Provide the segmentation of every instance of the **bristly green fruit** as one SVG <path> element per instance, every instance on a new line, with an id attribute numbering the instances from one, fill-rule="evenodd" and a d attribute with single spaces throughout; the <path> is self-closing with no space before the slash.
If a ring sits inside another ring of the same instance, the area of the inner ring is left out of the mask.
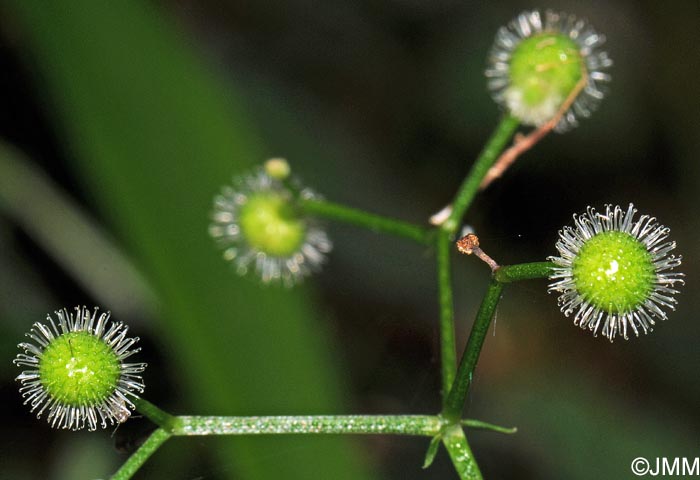
<path id="1" fill-rule="evenodd" d="M 319 270 L 332 246 L 325 231 L 317 220 L 300 210 L 295 201 L 296 196 L 309 199 L 315 196 L 313 191 L 301 185 L 296 179 L 289 176 L 291 171 L 286 160 L 278 158 L 266 161 L 263 167 L 253 172 L 234 177 L 232 185 L 223 187 L 220 194 L 215 196 L 209 232 L 223 252 L 223 258 L 232 263 L 238 273 L 242 275 L 253 273 L 264 283 L 280 283 L 286 286 L 292 286 L 308 275 Z"/>
<path id="2" fill-rule="evenodd" d="M 95 405 L 103 401 L 115 391 L 120 373 L 120 366 L 118 358 L 112 348 L 101 339 L 85 331 L 67 333 L 55 339 L 44 350 L 39 362 L 39 375 L 46 390 L 51 397 L 65 404 L 75 406 Z"/>
<path id="3" fill-rule="evenodd" d="M 605 36 L 599 33 L 585 21 L 575 16 L 548 10 L 544 12 L 534 10 L 523 12 L 506 25 L 499 29 L 489 56 L 488 66 L 485 72 L 492 98 L 524 125 L 539 127 L 554 119 L 558 121 L 553 129 L 561 132 L 577 125 L 580 117 L 589 117 L 604 96 L 605 86 L 612 78 L 606 71 L 612 65 L 612 61 L 601 47 L 605 42 Z"/>
<path id="4" fill-rule="evenodd" d="M 306 235 L 306 230 L 303 220 L 294 210 L 288 199 L 277 193 L 259 193 L 249 197 L 245 205 L 241 207 L 239 220 L 242 234 L 252 247 L 272 256 L 285 257 L 290 256 L 300 248 Z"/>
<path id="5" fill-rule="evenodd" d="M 584 244 L 573 263 L 572 270 L 577 289 L 583 298 L 595 306 L 610 313 L 622 313 L 629 312 L 643 303 L 653 288 L 656 275 L 651 256 L 642 243 L 626 233 L 613 231 L 601 233 L 590 239 Z"/>
<path id="6" fill-rule="evenodd" d="M 550 33 L 544 33 L 523 40 L 513 52 L 510 64 L 511 89 L 517 90 L 523 103 L 528 107 L 533 108 L 551 102 L 555 106 L 559 107 L 583 76 L 585 70 L 583 66 L 581 55 L 575 42 L 562 34 Z"/>
<path id="7" fill-rule="evenodd" d="M 549 258 L 555 264 L 550 277 L 551 282 L 549 290 L 561 293 L 558 300 L 562 312 L 567 316 L 574 314 L 574 323 L 597 334 L 599 330 L 611 341 L 619 334 L 628 339 L 628 329 L 637 335 L 651 331 L 657 319 L 666 319 L 667 315 L 664 309 L 674 310 L 676 302 L 675 295 L 679 293 L 674 287 L 678 284 L 683 284 L 683 274 L 671 271 L 681 265 L 681 258 L 669 254 L 676 246 L 675 242 L 668 241 L 669 229 L 657 223 L 655 218 L 645 215 L 635 220 L 636 209 L 630 204 L 626 211 L 619 207 L 607 205 L 602 214 L 589 207 L 586 213 L 574 217 L 575 227 L 568 226 L 561 230 L 556 246 L 560 256 Z"/>
<path id="8" fill-rule="evenodd" d="M 126 421 L 135 407 L 133 401 L 145 388 L 140 374 L 146 367 L 146 363 L 126 363 L 126 359 L 140 350 L 132 347 L 139 341 L 138 337 L 127 337 L 128 327 L 120 322 L 110 322 L 110 312 L 99 313 L 97 307 L 91 311 L 84 307 L 75 307 L 73 314 L 64 309 L 55 312 L 57 320 L 47 315 L 47 324 L 36 322 L 27 335 L 32 340 L 17 345 L 23 352 L 18 354 L 13 363 L 18 366 L 28 367 L 15 378 L 21 383 L 20 392 L 26 404 L 30 404 L 32 412 L 37 411 L 37 418 L 46 413 L 47 422 L 53 427 L 75 430 L 84 429 L 95 430 L 99 424 L 103 429 L 109 425 Z"/>

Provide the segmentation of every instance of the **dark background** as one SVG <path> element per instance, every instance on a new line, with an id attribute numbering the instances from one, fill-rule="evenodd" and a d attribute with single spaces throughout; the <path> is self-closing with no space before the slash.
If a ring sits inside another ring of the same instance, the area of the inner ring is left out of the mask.
<path id="1" fill-rule="evenodd" d="M 436 284 L 431 250 L 336 223 L 328 226 L 335 248 L 323 272 L 297 290 L 283 292 L 234 277 L 205 234 L 210 198 L 232 175 L 271 156 L 286 156 L 299 177 L 332 200 L 421 224 L 448 202 L 501 115 L 485 88 L 484 63 L 497 28 L 531 5 L 522 2 L 404 1 L 242 1 L 77 2 L 51 6 L 18 0 L 0 2 L 0 132 L 3 141 L 24 152 L 26 165 L 48 184 L 26 182 L 22 167 L 0 170 L 0 401 L 3 406 L 0 478 L 98 478 L 113 472 L 149 428 L 147 420 L 132 420 L 116 432 L 76 433 L 52 430 L 23 408 L 14 380 L 19 370 L 10 363 L 25 330 L 56 308 L 98 303 L 132 326 L 148 363 L 146 397 L 174 414 L 433 413 L 439 409 Z M 477 200 L 467 215 L 487 252 L 502 264 L 541 260 L 553 254 L 558 229 L 588 206 L 631 202 L 672 229 L 687 277 L 677 310 L 649 336 L 611 343 L 579 330 L 559 312 L 543 280 L 508 286 L 484 349 L 468 404 L 467 416 L 519 428 L 517 435 L 467 432 L 485 478 L 552 479 L 633 478 L 628 467 L 634 457 L 696 457 L 700 455 L 699 304 L 697 293 L 700 177 L 699 2 L 552 2 L 549 7 L 585 17 L 608 38 L 606 48 L 615 62 L 610 92 L 593 116 L 572 132 L 548 136 Z M 430 470 L 420 470 L 427 439 L 377 437 L 352 439 L 228 441 L 178 438 L 163 447 L 135 478 L 201 479 L 290 478 L 455 478 L 444 451 Z M 454 256 L 454 282 L 459 341 L 462 346 L 489 276 L 486 267 L 474 259 Z M 73 243 L 73 213 L 113 246 Z M 61 208 L 52 194 L 69 202 Z"/>

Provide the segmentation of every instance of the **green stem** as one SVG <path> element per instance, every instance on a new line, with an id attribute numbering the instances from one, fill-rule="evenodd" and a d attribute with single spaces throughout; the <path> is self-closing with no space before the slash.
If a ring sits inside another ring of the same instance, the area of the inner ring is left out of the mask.
<path id="1" fill-rule="evenodd" d="M 458 423 L 445 428 L 442 439 L 455 468 L 461 480 L 482 480 L 482 476 L 478 466 L 462 428 Z"/>
<path id="2" fill-rule="evenodd" d="M 330 219 L 363 227 L 376 232 L 386 233 L 407 238 L 426 245 L 430 243 L 432 236 L 432 231 L 428 228 L 399 220 L 382 216 L 339 204 L 317 199 L 306 199 L 302 197 L 298 201 L 299 205 L 305 212 Z"/>
<path id="3" fill-rule="evenodd" d="M 455 422 L 460 418 L 467 394 L 472 381 L 473 375 L 488 329 L 493 318 L 505 284 L 517 281 L 549 277 L 554 266 L 553 262 L 533 262 L 535 263 L 518 264 L 499 267 L 495 272 L 478 312 L 456 375 L 444 405 L 443 415 L 449 422 Z"/>
<path id="4" fill-rule="evenodd" d="M 169 414 L 153 404 L 142 398 L 132 398 L 137 410 L 138 411 L 148 418 L 154 423 L 163 429 L 171 433 L 179 426 L 179 421 L 178 417 Z"/>
<path id="5" fill-rule="evenodd" d="M 502 283 L 508 283 L 517 281 L 541 278 L 547 278 L 550 276 L 555 265 L 551 262 L 533 262 L 535 263 L 530 263 L 502 266 L 497 269 L 494 274 L 494 279 Z"/>
<path id="6" fill-rule="evenodd" d="M 160 426 L 111 478 L 111 480 L 128 480 L 160 446 L 172 436 L 239 435 L 284 434 L 387 434 L 434 437 L 440 435 L 446 422 L 439 416 L 417 415 L 349 415 L 327 416 L 260 416 L 238 417 L 210 416 L 171 416 L 146 400 L 134 399 L 138 410 Z"/>
<path id="7" fill-rule="evenodd" d="M 519 121 L 513 116 L 505 115 L 481 152 L 459 189 L 452 203 L 452 211 L 447 220 L 443 223 L 442 228 L 452 233 L 458 229 L 463 217 L 479 189 L 481 183 L 490 168 L 494 164 L 519 125 Z"/>
<path id="8" fill-rule="evenodd" d="M 387 416 L 381 415 L 340 415 L 336 416 L 262 416 L 240 417 L 204 416 L 178 416 L 180 424 L 172 434 L 189 436 L 200 435 L 247 435 L 270 434 L 389 434 L 423 436 L 433 437 L 439 434 L 444 424 L 443 420 L 438 416 L 410 415 Z"/>
<path id="9" fill-rule="evenodd" d="M 501 296 L 504 284 L 496 280 L 492 280 L 479 309 L 454 381 L 443 410 L 443 415 L 449 422 L 457 422 L 461 415 L 463 407 L 473 376 L 474 371 L 490 324 Z"/>
<path id="10" fill-rule="evenodd" d="M 440 320 L 439 326 L 440 334 L 441 372 L 443 406 L 454 380 L 456 371 L 456 348 L 454 315 L 453 296 L 451 280 L 450 254 L 452 247 L 451 233 L 440 230 L 436 239 L 436 251 Z"/>
<path id="11" fill-rule="evenodd" d="M 127 460 L 114 475 L 112 475 L 111 480 L 127 480 L 131 478 L 145 462 L 167 439 L 171 437 L 171 434 L 162 428 L 158 428 L 148 438 Z"/>

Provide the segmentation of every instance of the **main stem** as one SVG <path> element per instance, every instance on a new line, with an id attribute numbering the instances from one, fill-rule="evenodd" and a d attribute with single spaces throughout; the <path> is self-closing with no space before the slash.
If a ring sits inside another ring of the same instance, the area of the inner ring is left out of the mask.
<path id="1" fill-rule="evenodd" d="M 474 371 L 490 324 L 501 296 L 504 284 L 496 280 L 492 280 L 479 309 L 454 381 L 443 410 L 443 415 L 448 421 L 457 422 L 461 416 L 465 399 L 472 380 Z"/>
<path id="2" fill-rule="evenodd" d="M 441 369 L 443 409 L 445 409 L 447 396 L 455 380 L 456 364 L 456 349 L 454 311 L 450 266 L 450 254 L 455 233 L 467 209 L 470 205 L 479 189 L 479 185 L 519 125 L 518 119 L 506 114 L 501 121 L 483 149 L 462 184 L 452 204 L 452 210 L 448 218 L 442 225 L 436 238 L 436 247 L 440 318 L 440 335 Z"/>
<path id="3" fill-rule="evenodd" d="M 483 149 L 459 189 L 452 203 L 452 211 L 447 220 L 443 223 L 442 228 L 454 234 L 459 227 L 463 217 L 478 191 L 482 180 L 496 161 L 516 130 L 520 122 L 513 116 L 506 114 L 501 121 Z"/>
<path id="4" fill-rule="evenodd" d="M 436 238 L 436 252 L 438 285 L 440 320 L 439 324 L 440 334 L 441 372 L 443 408 L 450 389 L 454 381 L 456 370 L 456 348 L 453 297 L 451 282 L 450 254 L 452 246 L 451 233 L 440 229 Z"/>
<path id="5" fill-rule="evenodd" d="M 463 430 L 459 424 L 454 424 L 447 427 L 443 434 L 442 440 L 457 472 L 461 480 L 482 480 L 482 475 L 470 447 Z"/>

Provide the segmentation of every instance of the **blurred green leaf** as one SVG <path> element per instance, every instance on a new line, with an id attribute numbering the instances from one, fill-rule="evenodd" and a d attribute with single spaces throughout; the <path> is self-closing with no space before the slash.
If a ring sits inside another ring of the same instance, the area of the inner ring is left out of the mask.
<path id="1" fill-rule="evenodd" d="M 574 480 L 596 478 L 634 478 L 629 466 L 636 457 L 646 457 L 654 466 L 656 457 L 687 457 L 691 459 L 696 455 L 697 435 L 693 428 L 667 408 L 655 408 L 660 405 L 651 398 L 620 398 L 615 396 L 614 390 L 603 390 L 595 383 L 599 380 L 586 371 L 576 376 L 554 370 L 523 375 L 523 383 L 509 386 L 507 396 L 501 391 L 496 392 L 504 402 L 497 407 L 501 414 L 519 419 L 518 434 L 512 437 L 513 447 L 518 443 L 530 457 L 530 463 L 537 466 L 538 472 L 531 478 L 565 478 Z"/>
<path id="2" fill-rule="evenodd" d="M 206 234 L 211 198 L 231 174 L 263 159 L 259 142 L 237 102 L 232 87 L 222 85 L 197 63 L 184 38 L 179 38 L 155 10 L 140 1 L 98 2 L 83 0 L 68 4 L 28 0 L 7 0 L 8 11 L 16 17 L 45 92 L 55 110 L 57 124 L 78 170 L 99 208 L 108 215 L 119 237 L 129 246 L 160 297 L 163 309 L 159 324 L 188 391 L 194 413 L 233 414 L 332 413 L 342 411 L 337 375 L 321 324 L 306 289 L 291 291 L 264 288 L 234 276 L 220 258 Z M 221 440 L 221 457 L 226 460 L 220 473 L 234 478 L 363 478 L 367 475 L 347 439 L 293 438 Z M 148 370 L 146 379 L 159 374 Z"/>

